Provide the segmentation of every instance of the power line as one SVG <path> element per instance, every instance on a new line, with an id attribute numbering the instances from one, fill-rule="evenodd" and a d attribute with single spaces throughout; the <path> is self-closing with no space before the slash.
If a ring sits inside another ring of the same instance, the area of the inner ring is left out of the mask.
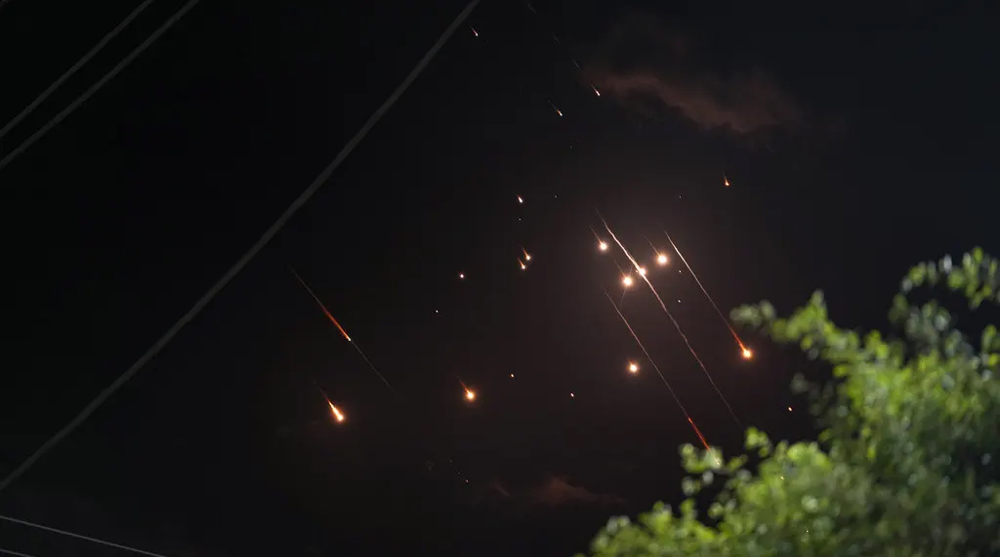
<path id="1" fill-rule="evenodd" d="M 151 347 L 129 368 L 107 387 L 64 427 L 55 434 L 4 479 L 0 484 L 0 492 L 18 478 L 42 456 L 79 426 L 113 394 L 163 349 L 184 326 L 195 318 L 204 308 L 251 260 L 283 227 L 298 210 L 309 200 L 385 114 L 389 110 L 429 64 L 457 28 L 463 23 L 481 0 L 471 0 L 386 101 L 372 114 L 362 127 L 341 150 L 335 158 L 291 204 L 252 247 Z"/>
<path id="2" fill-rule="evenodd" d="M 163 555 L 131 547 L 108 541 L 47 526 L 38 524 L 15 518 L 0 515 L 0 520 L 11 522 L 21 525 L 43 530 L 65 536 L 83 540 L 98 544 L 152 557 L 167 557 Z M 12 553 L 15 555 L 22 555 L 17 553 Z"/>
<path id="3" fill-rule="evenodd" d="M 0 555 L 11 555 L 17 557 L 34 557 L 36 556 L 8 549 L 0 548 Z M 1 8 L 4 2 L 0 2 L 0 6 Z"/>
<path id="4" fill-rule="evenodd" d="M 15 158 L 26 150 L 46 133 L 60 123 L 82 104 L 92 96 L 104 85 L 113 78 L 172 26 L 194 7 L 198 4 L 199 0 L 189 0 L 162 25 L 152 34 L 106 74 L 41 128 L 25 140 L 22 144 L 0 159 L 0 171 Z"/>
<path id="5" fill-rule="evenodd" d="M 107 34 L 89 51 L 55 81 L 32 102 L 0 130 L 0 140 L 4 137 L 10 130 L 24 119 L 54 91 L 92 58 L 151 4 L 155 0 L 145 0 L 112 30 Z"/>

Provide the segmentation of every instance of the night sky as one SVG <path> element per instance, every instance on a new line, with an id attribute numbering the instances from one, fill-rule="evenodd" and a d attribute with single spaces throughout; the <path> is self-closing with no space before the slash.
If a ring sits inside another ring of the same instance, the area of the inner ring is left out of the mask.
<path id="1" fill-rule="evenodd" d="M 442 555 L 567 555 L 583 550 L 609 516 L 647 511 L 656 500 L 680 501 L 678 445 L 699 441 L 601 290 L 620 300 L 621 251 L 598 252 L 592 227 L 601 232 L 596 208 L 636 257 L 650 263 L 650 242 L 672 258 L 668 268 L 650 267 L 649 277 L 742 422 L 791 440 L 812 434 L 804 407 L 787 389 L 792 374 L 809 368 L 802 357 L 746 335 L 755 357 L 748 362 L 663 235 L 665 227 L 722 310 L 767 298 L 786 314 L 822 287 L 838 324 L 880 328 L 899 279 L 911 264 L 978 246 L 999 252 L 997 16 L 979 3 L 775 4 L 562 1 L 508 2 L 484 0 L 421 76 L 320 191 L 207 309 L 96 414 L 0 496 L 1 513 L 174 555 L 377 555 L 403 552 Z M 463 2 L 244 2 L 205 0 L 66 120 L 1 170 L 6 333 L 0 386 L 0 476 L 13 469 L 148 349 L 250 246 L 349 140 L 463 8 Z M 0 10 L 0 125 L 10 120 L 136 6 L 133 1 L 12 0 Z M 646 286 L 628 291 L 621 309 L 709 441 L 731 453 L 740 448 L 742 433 Z M 184 3 L 158 1 L 0 143 L 0 157 L 13 149 L 104 74 Z M 111 553 L 0 523 L 0 546 L 43 555 Z M 299 273 L 399 394 L 381 382 L 291 274 Z M 322 391 L 348 415 L 344 424 L 333 423 Z M 479 394 L 472 404 L 464 400 L 461 380 Z M 518 267 L 522 246 L 533 256 L 525 271 Z"/>

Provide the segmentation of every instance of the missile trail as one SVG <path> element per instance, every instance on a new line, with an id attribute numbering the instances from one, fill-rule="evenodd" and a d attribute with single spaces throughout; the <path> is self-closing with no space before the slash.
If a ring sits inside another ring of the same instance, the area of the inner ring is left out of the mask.
<path id="1" fill-rule="evenodd" d="M 337 328 L 347 341 L 353 342 L 350 337 L 336 319 L 332 315 L 318 297 L 297 273 L 295 270 L 290 267 L 288 268 L 298 281 L 306 290 L 318 305 L 326 316 Z"/>
<path id="2" fill-rule="evenodd" d="M 706 440 L 694 422 L 690 415 L 661 371 L 655 363 L 637 335 L 634 330 L 619 309 L 608 292 L 604 290 L 605 295 L 611 303 L 616 312 L 628 329 L 634 339 L 654 369 L 660 377 L 670 394 L 681 410 L 688 422 L 692 427 L 707 451 L 710 448 Z"/>
<path id="3" fill-rule="evenodd" d="M 717 385 L 703 362 L 694 349 L 689 340 L 680 327 L 679 324 L 667 308 L 665 304 L 649 280 L 647 276 L 640 274 L 640 278 L 645 281 L 658 301 L 663 311 L 669 318 L 690 352 L 708 379 L 713 388 L 728 410 L 734 420 L 741 430 L 745 428 L 730 404 Z M 623 252 L 637 270 L 640 266 L 630 253 L 617 238 L 599 212 L 597 214 L 604 225 L 606 230 L 613 240 Z"/>
<path id="4" fill-rule="evenodd" d="M 366 355 L 341 326 L 328 310 L 323 303 L 318 297 L 292 267 L 288 268 L 298 281 L 306 290 L 315 301 L 325 315 L 337 328 L 342 335 L 355 349 L 374 373 L 394 394 L 398 395 L 397 392 L 387 380 L 378 370 Z"/>
<path id="5" fill-rule="evenodd" d="M 752 356 L 752 352 L 746 347 L 741 339 L 717 305 L 682 254 L 665 229 L 664 233 L 681 260 L 687 268 L 701 290 L 723 322 L 729 330 L 740 348 L 742 356 L 747 360 Z"/>

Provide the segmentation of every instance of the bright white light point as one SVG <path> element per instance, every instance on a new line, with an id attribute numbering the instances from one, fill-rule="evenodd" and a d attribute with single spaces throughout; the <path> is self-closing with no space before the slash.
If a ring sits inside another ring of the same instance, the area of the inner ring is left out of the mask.
<path id="1" fill-rule="evenodd" d="M 434 310 L 435 314 L 439 314 L 439 310 Z"/>
<path id="2" fill-rule="evenodd" d="M 608 245 L 605 241 L 600 241 L 598 245 L 599 250 L 602 251 L 607 251 L 608 249 Z"/>
<path id="3" fill-rule="evenodd" d="M 474 401 L 476 397 L 476 393 L 470 389 L 466 389 L 465 392 L 465 398 L 469 401 Z"/>
<path id="4" fill-rule="evenodd" d="M 517 196 L 517 199 L 518 203 L 523 204 L 524 202 L 523 198 L 521 196 Z"/>
<path id="5" fill-rule="evenodd" d="M 464 273 L 459 273 L 458 278 L 461 279 L 465 279 L 465 277 Z"/>
<path id="6" fill-rule="evenodd" d="M 637 268 L 637 270 L 640 276 L 646 276 L 647 272 L 647 271 L 643 266 L 642 268 L 641 266 Z"/>
<path id="7" fill-rule="evenodd" d="M 623 277 L 622 282 L 623 286 L 628 287 L 632 286 L 633 282 L 633 280 L 631 276 L 627 276 Z"/>
<path id="8" fill-rule="evenodd" d="M 575 398 L 575 394 L 571 392 L 570 395 L 571 398 Z"/>
<path id="9" fill-rule="evenodd" d="M 639 369 L 638 365 L 634 362 L 630 362 L 628 368 L 629 372 L 632 373 L 637 373 Z"/>
<path id="10" fill-rule="evenodd" d="M 525 254 L 525 257 L 526 261 L 531 261 L 531 255 L 529 254 Z"/>
<path id="11" fill-rule="evenodd" d="M 526 270 L 526 264 L 523 262 L 519 262 L 521 270 Z"/>
<path id="12" fill-rule="evenodd" d="M 668 257 L 664 254 L 658 254 L 657 257 L 657 263 L 662 266 L 667 264 L 668 262 Z"/>
<path id="13" fill-rule="evenodd" d="M 510 378 L 514 378 L 515 377 L 513 373 L 511 373 L 510 376 Z"/>
<path id="14" fill-rule="evenodd" d="M 790 413 L 791 412 L 793 411 L 791 406 L 788 406 L 787 409 Z"/>
<path id="15" fill-rule="evenodd" d="M 741 355 L 744 359 L 748 360 L 752 358 L 753 354 L 751 350 L 743 347 Z"/>

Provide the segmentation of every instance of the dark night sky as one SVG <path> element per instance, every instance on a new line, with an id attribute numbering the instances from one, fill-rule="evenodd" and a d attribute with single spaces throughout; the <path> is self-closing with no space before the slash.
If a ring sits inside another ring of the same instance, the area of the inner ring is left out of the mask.
<path id="1" fill-rule="evenodd" d="M 485 0 L 460 30 L 433 63 L 312 201 L 212 304 L 87 423 L 0 497 L 1 512 L 176 555 L 369 555 L 418 550 L 444 555 L 564 555 L 583 549 L 608 515 L 636 513 L 680 497 L 677 445 L 697 441 L 648 363 L 638 377 L 626 376 L 625 362 L 642 356 L 600 290 L 620 291 L 614 265 L 594 247 L 595 206 L 632 250 L 646 257 L 666 226 L 723 310 L 766 297 L 787 313 L 818 287 L 825 290 L 834 319 L 848 326 L 879 328 L 898 279 L 911 263 L 981 245 L 997 253 L 998 244 L 996 14 L 975 3 L 903 3 L 877 11 L 865 4 L 737 6 L 731 3 L 535 2 L 536 14 L 523 3 Z M 262 233 L 386 98 L 464 5 L 460 2 L 264 3 L 206 0 L 73 115 L 1 172 L 8 326 L 0 388 L 0 473 L 12 469 L 143 353 Z M 652 278 L 741 419 L 789 439 L 810 433 L 786 386 L 802 360 L 748 337 L 758 354 L 752 363 L 739 361 L 731 336 L 676 260 Z M 0 11 L 0 122 L 5 123 L 128 13 L 136 1 L 13 0 Z M 733 452 L 742 436 L 650 293 L 628 294 L 623 310 L 711 442 Z M 0 144 L 5 154 L 94 82 L 183 3 L 160 0 Z M 399 392 L 394 397 L 322 315 L 287 270 L 295 267 Z M 5 547 L 57 555 L 48 537 L 0 524 Z M 348 423 L 333 426 L 313 380 L 345 409 Z M 464 403 L 456 374 L 481 393 L 474 406 Z M 527 273 L 516 267 L 521 244 L 534 255 Z"/>

